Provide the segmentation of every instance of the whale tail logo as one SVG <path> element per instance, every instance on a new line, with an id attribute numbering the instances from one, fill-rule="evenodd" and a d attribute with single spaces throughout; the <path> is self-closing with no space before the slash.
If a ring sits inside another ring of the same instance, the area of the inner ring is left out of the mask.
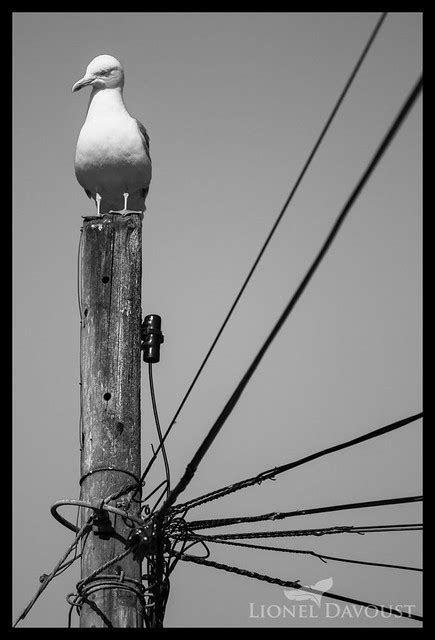
<path id="1" fill-rule="evenodd" d="M 311 600 L 315 602 L 319 607 L 321 603 L 322 595 L 318 594 L 311 593 L 302 589 L 295 589 L 293 590 L 284 590 L 285 596 L 290 600 L 294 601 Z M 330 578 L 319 581 L 313 585 L 309 585 L 307 588 L 315 589 L 324 593 L 329 590 L 333 584 L 333 580 L 331 576 Z"/>

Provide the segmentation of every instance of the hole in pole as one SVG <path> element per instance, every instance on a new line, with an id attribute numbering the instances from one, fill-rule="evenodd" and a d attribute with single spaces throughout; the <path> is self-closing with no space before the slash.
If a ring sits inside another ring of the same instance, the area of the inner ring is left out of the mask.
<path id="1" fill-rule="evenodd" d="M 110 279 L 108 276 L 103 276 L 102 278 L 102 282 L 104 283 L 108 283 Z"/>
<path id="2" fill-rule="evenodd" d="M 111 394 L 108 392 L 106 392 L 103 396 L 104 400 L 108 401 L 109 400 L 111 399 Z"/>

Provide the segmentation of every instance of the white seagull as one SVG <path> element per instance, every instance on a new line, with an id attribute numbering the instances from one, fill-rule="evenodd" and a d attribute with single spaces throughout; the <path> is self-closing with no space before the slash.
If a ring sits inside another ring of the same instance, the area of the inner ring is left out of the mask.
<path id="1" fill-rule="evenodd" d="M 72 91 L 77 91 L 86 86 L 92 86 L 86 119 L 79 135 L 75 158 L 75 173 L 78 181 L 89 197 L 95 199 L 98 216 L 107 213 L 138 213 L 143 214 L 151 177 L 151 160 L 149 150 L 149 137 L 144 126 L 127 112 L 123 99 L 124 73 L 121 63 L 111 55 L 99 55 L 89 63 L 84 77 L 74 84 Z"/>

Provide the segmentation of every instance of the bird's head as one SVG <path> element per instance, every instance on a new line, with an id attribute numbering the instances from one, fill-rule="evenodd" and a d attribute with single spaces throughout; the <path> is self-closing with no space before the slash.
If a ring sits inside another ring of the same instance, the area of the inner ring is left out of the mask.
<path id="1" fill-rule="evenodd" d="M 73 92 L 77 91 L 86 86 L 90 85 L 96 88 L 101 89 L 123 87 L 124 83 L 124 72 L 121 64 L 115 57 L 108 55 L 99 55 L 90 62 L 86 70 L 84 77 L 74 84 L 72 88 Z"/>

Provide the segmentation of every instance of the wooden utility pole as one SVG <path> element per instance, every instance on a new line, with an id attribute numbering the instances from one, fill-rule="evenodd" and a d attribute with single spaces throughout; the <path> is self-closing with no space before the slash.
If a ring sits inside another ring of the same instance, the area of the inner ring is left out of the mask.
<path id="1" fill-rule="evenodd" d="M 139 478 L 141 471 L 140 448 L 141 307 L 142 231 L 141 216 L 134 214 L 127 215 L 109 214 L 102 217 L 85 218 L 83 225 L 81 268 L 81 368 L 82 442 L 81 465 L 81 500 L 95 504 Z M 110 566 L 87 584 L 88 590 L 80 612 L 80 627 L 143 627 L 143 610 L 140 595 L 141 563 L 130 554 Z M 83 547 L 81 562 L 81 580 L 125 550 L 125 542 L 131 530 L 128 521 L 115 514 L 97 511 L 113 529 L 112 533 L 104 535 L 104 527 L 94 526 Z M 129 508 L 130 512 L 139 515 L 140 493 L 137 493 Z M 83 522 L 96 511 L 82 509 Z"/>

